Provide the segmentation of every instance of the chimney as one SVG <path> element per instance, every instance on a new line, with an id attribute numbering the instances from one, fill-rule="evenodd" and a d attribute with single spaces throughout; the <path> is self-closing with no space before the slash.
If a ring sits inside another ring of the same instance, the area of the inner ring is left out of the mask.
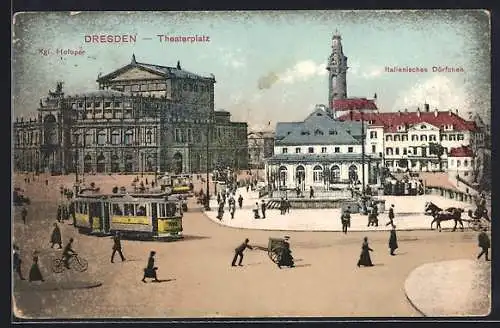
<path id="1" fill-rule="evenodd" d="M 398 116 L 401 116 L 401 112 L 402 111 L 398 110 Z"/>
<path id="2" fill-rule="evenodd" d="M 437 117 L 438 115 L 438 110 L 436 107 L 434 110 L 434 116 Z"/>
<path id="3" fill-rule="evenodd" d="M 430 107 L 429 104 L 425 103 L 424 106 L 426 112 L 429 112 L 430 111 Z"/>

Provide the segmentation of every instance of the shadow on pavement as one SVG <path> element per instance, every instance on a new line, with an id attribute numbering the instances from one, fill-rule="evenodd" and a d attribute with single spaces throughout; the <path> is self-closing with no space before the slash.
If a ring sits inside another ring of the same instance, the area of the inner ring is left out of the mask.
<path id="1" fill-rule="evenodd" d="M 100 287 L 102 284 L 102 282 L 96 281 L 79 281 L 57 282 L 50 281 L 40 282 L 17 281 L 14 285 L 14 291 L 50 291 L 63 290 L 82 289 L 86 289 Z"/>
<path id="2" fill-rule="evenodd" d="M 310 264 L 301 264 L 299 265 L 295 265 L 295 268 L 304 267 L 309 267 L 312 265 Z"/>
<path id="3" fill-rule="evenodd" d="M 158 279 L 158 281 L 149 281 L 152 283 L 160 283 L 174 281 L 177 279 Z"/>

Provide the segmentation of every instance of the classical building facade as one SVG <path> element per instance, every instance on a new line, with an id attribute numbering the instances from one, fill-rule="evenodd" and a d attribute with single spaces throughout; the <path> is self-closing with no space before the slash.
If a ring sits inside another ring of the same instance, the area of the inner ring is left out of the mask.
<path id="1" fill-rule="evenodd" d="M 298 187 L 304 190 L 310 187 L 328 189 L 345 187 L 349 185 L 362 183 L 363 178 L 363 168 L 365 184 L 379 184 L 377 169 L 380 164 L 380 157 L 376 154 L 363 154 L 362 137 L 364 128 L 360 122 L 343 122 L 333 119 L 323 108 L 316 108 L 303 122 L 277 122 L 274 155 L 266 160 L 266 172 L 269 183 L 276 188 L 294 188 Z"/>
<path id="2" fill-rule="evenodd" d="M 264 168 L 266 159 L 271 157 L 274 153 L 274 141 L 275 133 L 272 131 L 250 131 L 248 134 L 249 168 L 254 169 L 260 169 Z"/>
<path id="3" fill-rule="evenodd" d="M 99 90 L 65 96 L 62 83 L 58 83 L 56 90 L 41 100 L 36 119 L 17 119 L 14 125 L 14 169 L 23 171 L 82 172 L 184 172 L 200 172 L 220 166 L 248 167 L 247 123 L 231 122 L 229 111 L 214 111 L 214 76 L 204 77 L 183 70 L 178 62 L 176 67 L 168 67 L 137 62 L 134 55 L 130 63 L 115 71 L 98 78 Z"/>

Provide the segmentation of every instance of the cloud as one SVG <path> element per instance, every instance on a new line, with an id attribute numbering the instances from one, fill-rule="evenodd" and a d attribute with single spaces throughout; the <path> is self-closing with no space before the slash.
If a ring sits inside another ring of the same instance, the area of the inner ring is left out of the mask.
<path id="1" fill-rule="evenodd" d="M 246 60 L 242 55 L 242 49 L 238 48 L 237 49 L 219 48 L 219 52 L 221 53 L 221 57 L 224 65 L 227 66 L 234 68 L 238 68 L 245 67 L 247 63 L 246 64 Z"/>
<path id="2" fill-rule="evenodd" d="M 371 79 L 376 78 L 381 75 L 384 71 L 384 68 L 380 67 L 372 67 L 365 72 L 363 72 L 361 76 L 366 79 Z"/>
<path id="3" fill-rule="evenodd" d="M 424 102 L 428 103 L 432 109 L 437 108 L 440 110 L 459 109 L 463 113 L 471 107 L 469 103 L 471 96 L 466 91 L 464 86 L 457 86 L 455 82 L 446 76 L 438 75 L 419 83 L 417 83 L 410 88 L 400 93 L 394 103 L 393 110 L 400 110 L 404 108 L 414 108 L 418 106 L 422 109 Z"/>
<path id="4" fill-rule="evenodd" d="M 311 60 L 304 60 L 298 62 L 292 67 L 287 69 L 280 73 L 270 72 L 263 76 L 258 79 L 258 89 L 268 89 L 277 82 L 282 82 L 286 84 L 291 84 L 302 81 L 306 81 L 316 76 L 323 76 L 327 73 L 325 64 L 318 64 Z"/>

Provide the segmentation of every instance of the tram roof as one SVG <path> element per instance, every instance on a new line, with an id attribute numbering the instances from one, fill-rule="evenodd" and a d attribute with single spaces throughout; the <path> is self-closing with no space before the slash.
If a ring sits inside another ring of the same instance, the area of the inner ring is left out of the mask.
<path id="1" fill-rule="evenodd" d="M 116 199 L 128 199 L 132 200 L 143 199 L 163 199 L 168 198 L 169 194 L 164 192 L 160 193 L 129 193 L 113 194 L 115 193 L 107 194 L 101 193 L 83 194 L 79 194 L 76 198 L 97 199 L 113 198 Z"/>

